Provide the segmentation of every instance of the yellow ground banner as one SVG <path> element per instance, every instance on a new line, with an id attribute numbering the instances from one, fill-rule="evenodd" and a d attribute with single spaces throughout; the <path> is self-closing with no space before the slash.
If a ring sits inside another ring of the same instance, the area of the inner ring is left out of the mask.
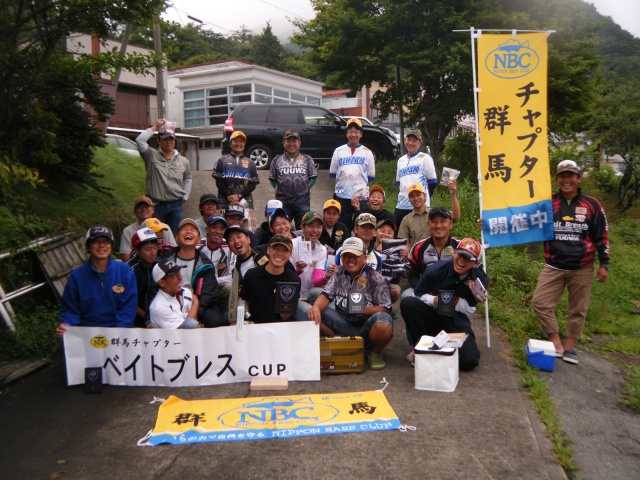
<path id="1" fill-rule="evenodd" d="M 148 439 L 150 445 L 250 440 L 389 430 L 397 429 L 401 424 L 382 391 L 303 395 L 186 401 L 172 395 L 160 406 L 156 424 Z"/>
<path id="2" fill-rule="evenodd" d="M 547 136 L 547 33 L 511 34 L 484 34 L 478 37 L 478 82 L 480 157 L 482 184 L 483 231 L 486 242 L 493 246 L 501 246 L 553 239 L 553 222 Z"/>

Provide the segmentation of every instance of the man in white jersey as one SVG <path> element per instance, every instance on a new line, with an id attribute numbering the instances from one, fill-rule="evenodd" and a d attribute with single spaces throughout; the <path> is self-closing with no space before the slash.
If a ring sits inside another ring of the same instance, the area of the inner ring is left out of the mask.
<path id="1" fill-rule="evenodd" d="M 428 154 L 419 151 L 422 143 L 422 135 L 419 129 L 409 129 L 406 134 L 404 140 L 407 153 L 398 160 L 397 167 L 396 184 L 399 188 L 397 204 L 394 213 L 396 221 L 396 225 L 400 226 L 404 217 L 414 209 L 409 199 L 408 189 L 411 184 L 420 184 L 426 195 L 426 206 L 430 208 L 430 201 L 437 184 L 437 178 L 433 160 Z"/>
<path id="2" fill-rule="evenodd" d="M 363 132 L 360 120 L 356 118 L 350 118 L 347 123 L 346 132 L 348 143 L 339 147 L 335 150 L 331 161 L 329 176 L 336 179 L 334 198 L 341 204 L 340 222 L 346 225 L 351 230 L 353 226 L 353 214 L 354 210 L 350 202 L 355 194 L 361 201 L 361 207 L 364 211 L 369 193 L 368 184 L 375 180 L 375 162 L 373 154 L 368 148 L 360 144 Z"/>

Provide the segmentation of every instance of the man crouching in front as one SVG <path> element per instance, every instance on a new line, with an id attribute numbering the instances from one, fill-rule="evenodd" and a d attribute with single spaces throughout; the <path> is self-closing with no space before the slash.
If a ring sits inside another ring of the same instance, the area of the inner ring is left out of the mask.
<path id="1" fill-rule="evenodd" d="M 368 356 L 369 368 L 375 370 L 382 369 L 386 366 L 381 352 L 391 341 L 393 334 L 393 321 L 390 314 L 391 306 L 389 286 L 383 276 L 366 264 L 365 248 L 361 239 L 353 237 L 343 242 L 341 263 L 308 313 L 308 318 L 318 324 L 322 335 L 355 335 L 363 337 Z M 328 308 L 331 301 L 335 301 L 335 309 Z"/>

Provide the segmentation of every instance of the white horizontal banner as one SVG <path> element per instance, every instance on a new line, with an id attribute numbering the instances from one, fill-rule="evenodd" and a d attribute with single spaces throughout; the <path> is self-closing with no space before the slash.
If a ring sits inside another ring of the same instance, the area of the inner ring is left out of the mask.
<path id="1" fill-rule="evenodd" d="M 320 381 L 319 329 L 315 322 L 294 322 L 244 325 L 241 341 L 237 339 L 235 326 L 206 329 L 181 330 L 159 329 L 83 327 L 69 327 L 64 335 L 64 340 L 68 385 L 85 383 L 85 367 L 102 367 L 103 384 L 130 386 L 170 386 L 174 387 L 224 384 L 250 381 L 254 376 L 273 377 L 286 377 L 292 381 Z"/>

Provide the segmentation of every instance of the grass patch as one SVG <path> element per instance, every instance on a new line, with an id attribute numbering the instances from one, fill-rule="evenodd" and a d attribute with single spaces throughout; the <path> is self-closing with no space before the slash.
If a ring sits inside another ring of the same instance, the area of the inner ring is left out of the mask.
<path id="1" fill-rule="evenodd" d="M 583 190 L 599 199 L 607 212 L 610 223 L 611 272 L 606 283 L 594 282 L 589 309 L 581 342 L 581 347 L 610 359 L 626 371 L 627 380 L 620 402 L 640 412 L 640 316 L 629 313 L 636 308 L 629 300 L 640 300 L 640 271 L 637 267 L 640 261 L 640 209 L 635 206 L 622 217 L 615 205 L 615 189 L 601 190 L 598 184 L 585 178 Z M 554 452 L 566 472 L 575 473 L 578 468 L 574 461 L 571 442 L 561 429 L 553 402 L 549 395 L 547 381 L 533 368 L 527 366 L 525 346 L 529 338 L 545 338 L 531 307 L 531 299 L 544 263 L 542 244 L 529 244 L 491 249 L 486 252 L 491 298 L 489 302 L 491 321 L 507 332 L 516 364 L 521 370 L 523 383 L 528 390 L 553 445 Z M 455 223 L 452 234 L 458 238 L 469 236 L 480 238 L 475 222 L 479 215 L 478 190 L 471 182 L 463 181 L 458 186 L 457 194 L 461 207 L 462 218 Z M 395 161 L 376 164 L 376 182 L 383 186 L 387 194 L 387 209 L 394 210 L 397 194 L 395 179 Z M 567 308 L 566 291 L 558 303 L 556 310 L 561 332 L 566 331 Z M 451 206 L 450 197 L 445 187 L 437 186 L 431 205 Z"/>

